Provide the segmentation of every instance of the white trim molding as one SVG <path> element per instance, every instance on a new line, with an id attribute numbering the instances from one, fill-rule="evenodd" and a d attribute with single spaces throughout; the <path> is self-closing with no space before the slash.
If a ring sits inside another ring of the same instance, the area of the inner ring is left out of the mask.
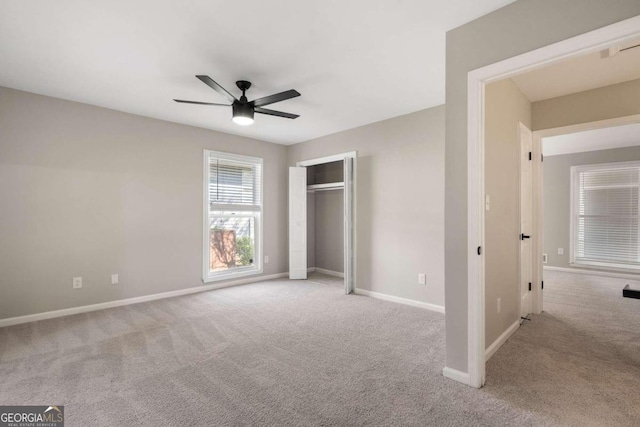
<path id="1" fill-rule="evenodd" d="M 443 376 L 445 377 L 466 385 L 470 385 L 469 382 L 469 374 L 447 367 L 443 368 Z"/>
<path id="2" fill-rule="evenodd" d="M 362 289 L 356 288 L 354 293 L 358 295 L 366 296 L 378 299 L 392 302 L 411 306 L 421 308 L 440 313 L 446 312 L 444 306 L 432 304 L 400 297 L 390 295 L 386 294 Z"/>
<path id="3" fill-rule="evenodd" d="M 105 309 L 135 304 L 168 298 L 203 292 L 224 288 L 282 278 L 288 276 L 287 272 L 280 273 L 231 281 L 212 285 L 206 285 L 173 291 L 130 298 L 89 305 L 82 306 L 16 317 L 0 319 L 0 327 L 4 327 L 14 325 L 55 318 Z"/>
<path id="4" fill-rule="evenodd" d="M 341 278 L 344 278 L 344 273 L 326 269 L 315 267 L 314 270 L 315 272 L 323 274 Z"/>
<path id="5" fill-rule="evenodd" d="M 468 365 L 467 384 L 478 389 L 483 386 L 485 377 L 485 361 L 483 356 L 485 348 L 485 281 L 485 236 L 484 221 L 485 209 L 479 207 L 480 201 L 484 199 L 485 187 L 484 174 L 484 114 L 485 84 L 477 71 L 468 73 L 468 125 L 467 168 L 468 216 L 467 220 L 468 234 L 467 250 L 468 256 L 468 304 L 467 321 L 468 335 L 467 339 Z"/>
<path id="6" fill-rule="evenodd" d="M 485 351 L 485 361 L 488 361 L 505 342 L 516 332 L 520 325 L 520 321 L 516 321 L 495 340 Z"/>
<path id="7" fill-rule="evenodd" d="M 323 274 L 341 278 L 344 278 L 344 273 L 326 269 L 321 268 L 317 267 L 311 267 L 307 268 L 307 273 L 317 272 Z"/>
<path id="8" fill-rule="evenodd" d="M 353 158 L 357 158 L 357 151 L 350 151 L 352 152 L 347 152 L 334 155 L 300 161 L 296 162 L 296 166 L 301 167 L 299 166 L 305 167 L 334 162 L 339 161 L 343 161 L 346 157 Z"/>
<path id="9" fill-rule="evenodd" d="M 478 257 L 477 248 L 485 246 L 484 235 L 484 93 L 486 84 L 508 78 L 517 74 L 564 60 L 568 58 L 601 50 L 626 40 L 640 36 L 640 16 L 636 16 L 514 57 L 468 72 L 467 113 L 467 164 L 467 209 L 468 245 L 467 250 L 468 292 L 468 342 L 468 384 L 479 389 L 485 382 L 485 323 L 484 296 L 485 292 L 484 273 L 484 255 Z"/>
<path id="10" fill-rule="evenodd" d="M 640 280 L 640 273 L 638 274 L 626 273 L 610 271 L 602 270 L 597 270 L 589 268 L 573 268 L 550 266 L 546 265 L 542 268 L 546 271 L 553 271 L 569 273 L 587 275 L 602 276 L 606 277 L 626 279 L 633 280 Z"/>

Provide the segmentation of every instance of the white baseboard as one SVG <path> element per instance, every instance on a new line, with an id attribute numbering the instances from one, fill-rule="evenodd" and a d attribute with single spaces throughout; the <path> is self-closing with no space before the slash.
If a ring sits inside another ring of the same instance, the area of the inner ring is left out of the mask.
<path id="1" fill-rule="evenodd" d="M 374 298 L 393 302 L 426 309 L 437 312 L 442 313 L 446 312 L 444 306 L 437 305 L 413 300 L 394 296 L 386 294 L 362 289 L 356 288 L 354 293 L 359 295 L 368 296 Z"/>
<path id="2" fill-rule="evenodd" d="M 336 277 L 344 278 L 344 273 L 330 270 L 317 267 L 315 267 L 314 271 L 319 273 Z"/>
<path id="3" fill-rule="evenodd" d="M 608 271 L 600 270 L 596 270 L 584 268 L 572 268 L 562 267 L 548 266 L 544 266 L 543 269 L 545 270 L 587 275 L 603 276 L 606 277 L 627 279 L 634 280 L 640 280 L 640 274 L 625 273 Z"/>
<path id="4" fill-rule="evenodd" d="M 444 367 L 446 368 L 443 368 L 443 376 L 450 379 L 454 380 L 463 384 L 468 385 L 470 384 L 469 378 L 469 374 L 448 367 Z"/>
<path id="5" fill-rule="evenodd" d="M 502 345 L 514 334 L 520 325 L 520 321 L 516 321 L 495 340 L 485 351 L 485 362 L 489 360 Z"/>
<path id="6" fill-rule="evenodd" d="M 273 274 L 236 280 L 218 284 L 206 285 L 173 291 L 130 298 L 89 305 L 70 308 L 9 318 L 0 319 L 0 327 L 4 327 L 19 324 L 54 318 L 111 308 L 168 298 L 213 290 L 240 285 L 287 277 L 289 272 Z"/>
<path id="7" fill-rule="evenodd" d="M 316 267 L 309 267 L 308 269 L 307 267 L 307 272 L 309 273 L 314 272 L 316 271 Z"/>

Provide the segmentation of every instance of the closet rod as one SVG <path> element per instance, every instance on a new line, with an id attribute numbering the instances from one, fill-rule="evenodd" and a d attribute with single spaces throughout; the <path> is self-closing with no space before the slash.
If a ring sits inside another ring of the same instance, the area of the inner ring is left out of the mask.
<path id="1" fill-rule="evenodd" d="M 307 190 L 307 193 L 312 193 L 324 191 L 342 190 L 345 188 L 343 187 L 333 187 L 333 188 L 315 189 L 311 189 Z"/>

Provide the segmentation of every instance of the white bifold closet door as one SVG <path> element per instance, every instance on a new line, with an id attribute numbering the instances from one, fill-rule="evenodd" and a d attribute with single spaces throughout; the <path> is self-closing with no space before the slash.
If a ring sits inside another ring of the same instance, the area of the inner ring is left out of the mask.
<path id="1" fill-rule="evenodd" d="M 307 172 L 305 167 L 289 167 L 289 279 L 307 279 Z"/>

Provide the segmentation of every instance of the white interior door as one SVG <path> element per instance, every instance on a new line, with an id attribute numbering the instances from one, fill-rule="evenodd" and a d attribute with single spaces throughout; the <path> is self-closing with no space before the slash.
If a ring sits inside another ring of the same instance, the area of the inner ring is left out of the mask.
<path id="1" fill-rule="evenodd" d="M 533 278 L 533 258 L 531 234 L 533 230 L 532 200 L 532 132 L 520 122 L 519 126 L 520 154 L 520 216 L 521 220 L 520 251 L 520 283 L 521 317 L 526 317 L 532 310 L 532 298 L 531 293 Z"/>
<path id="2" fill-rule="evenodd" d="M 345 157 L 344 160 L 344 268 L 345 290 L 347 294 L 354 292 L 355 284 L 354 275 L 355 277 L 354 266 L 354 198 L 353 157 Z"/>
<path id="3" fill-rule="evenodd" d="M 289 279 L 307 279 L 307 181 L 306 168 L 302 167 L 289 167 Z"/>

